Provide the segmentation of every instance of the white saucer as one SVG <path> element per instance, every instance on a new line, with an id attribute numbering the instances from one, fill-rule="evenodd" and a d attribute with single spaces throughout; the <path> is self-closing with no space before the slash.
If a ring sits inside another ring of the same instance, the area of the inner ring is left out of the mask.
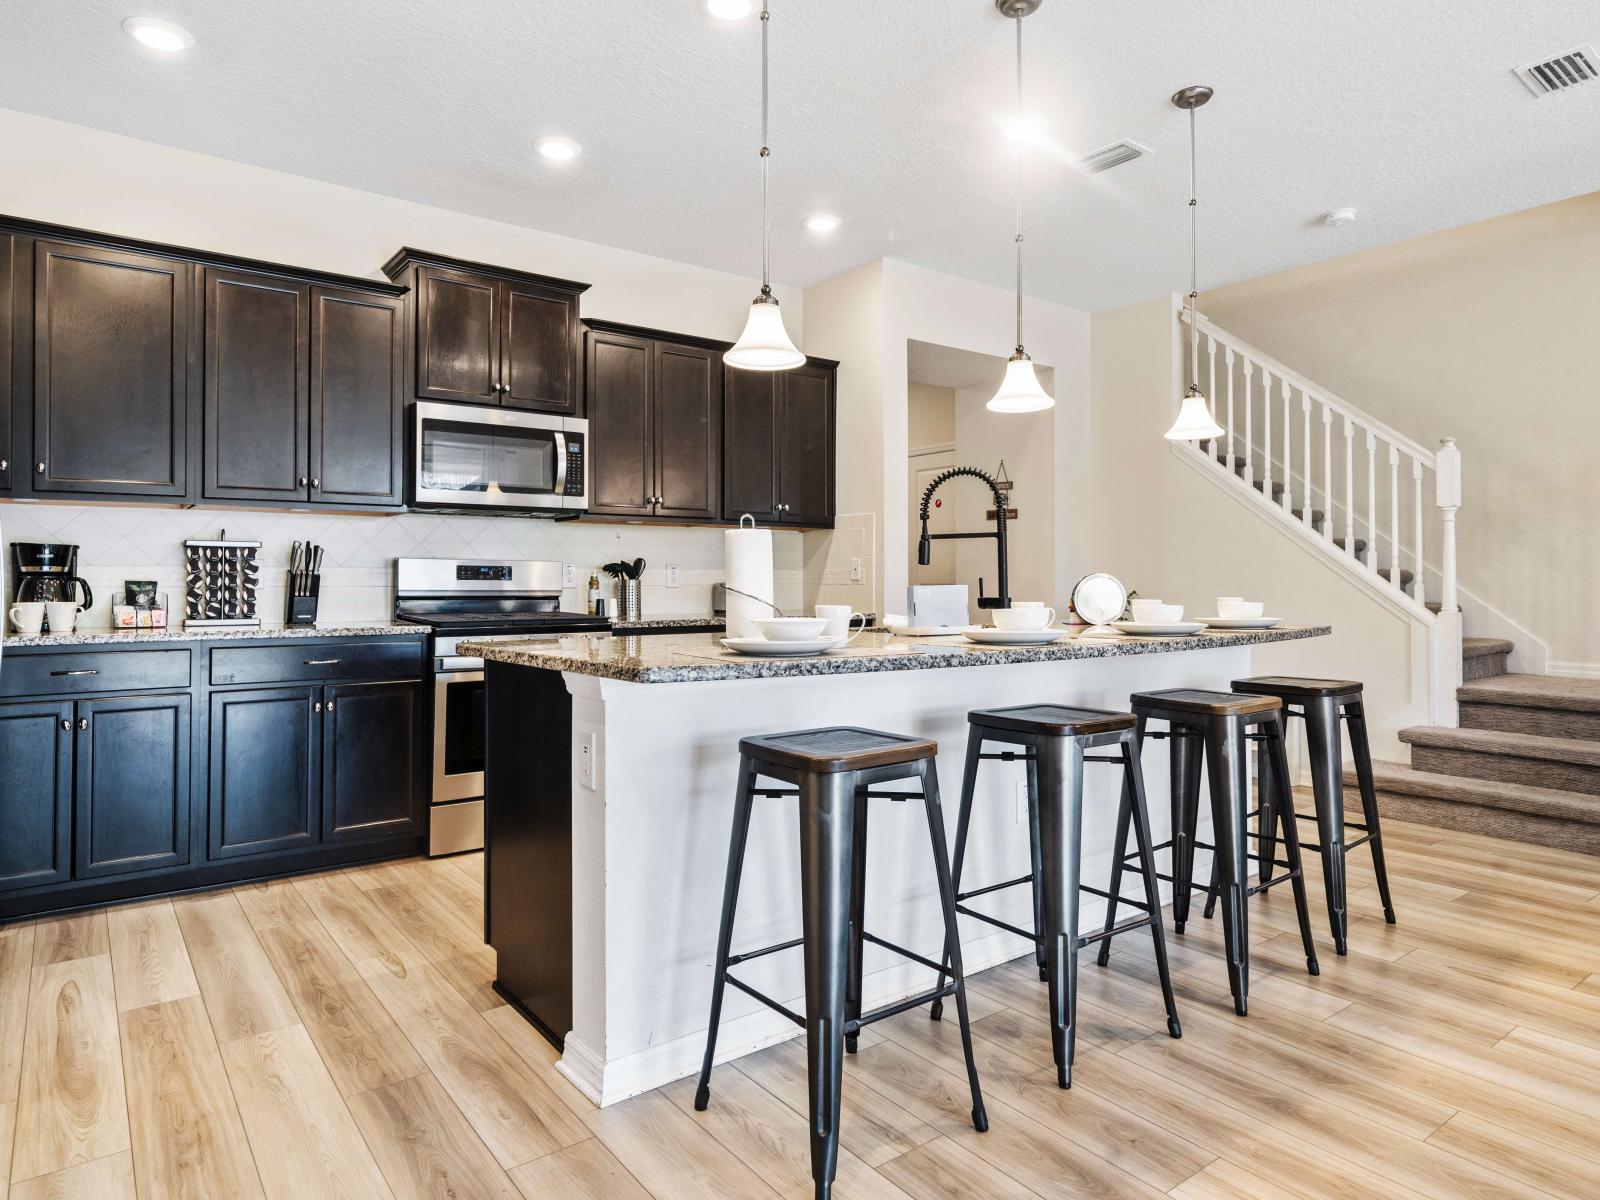
<path id="1" fill-rule="evenodd" d="M 757 656 L 800 656 L 821 654 L 844 645 L 844 638 L 824 638 L 784 641 L 755 638 L 730 638 L 724 637 L 721 643 L 730 650 L 738 653 Z"/>
<path id="2" fill-rule="evenodd" d="M 1254 618 L 1232 618 L 1210 617 L 1199 618 L 1207 627 L 1223 630 L 1248 630 L 1269 629 L 1281 623 L 1281 618 L 1263 617 Z"/>
<path id="3" fill-rule="evenodd" d="M 1122 634 L 1137 636 L 1183 636 L 1198 633 L 1206 627 L 1203 622 L 1151 623 L 1132 621 L 1117 621 L 1110 624 Z"/>
<path id="4" fill-rule="evenodd" d="M 894 636 L 911 637 L 951 636 L 960 634 L 970 629 L 980 628 L 976 626 L 914 626 L 891 624 L 886 624 L 885 628 Z"/>
<path id="5" fill-rule="evenodd" d="M 1002 630 L 991 627 L 971 627 L 961 632 L 966 639 L 980 644 L 993 645 L 1041 645 L 1053 643 L 1066 636 L 1067 630 L 1053 627 L 1040 630 Z"/>

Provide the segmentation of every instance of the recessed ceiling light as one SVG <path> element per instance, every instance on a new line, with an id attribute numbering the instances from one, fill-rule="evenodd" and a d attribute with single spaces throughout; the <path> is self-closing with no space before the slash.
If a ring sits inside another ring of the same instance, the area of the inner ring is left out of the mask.
<path id="1" fill-rule="evenodd" d="M 130 17 L 123 22 L 123 28 L 128 35 L 146 47 L 164 53 L 177 53 L 193 46 L 195 39 L 188 31 L 173 23 L 149 17 Z"/>
<path id="2" fill-rule="evenodd" d="M 1356 219 L 1356 209 L 1348 207 L 1341 207 L 1331 211 L 1324 216 L 1323 221 L 1326 226 L 1337 227 L 1353 223 Z"/>
<path id="3" fill-rule="evenodd" d="M 580 144 L 568 138 L 556 136 L 539 138 L 535 143 L 536 148 L 543 157 L 556 161 L 570 161 L 583 152 Z"/>
<path id="4" fill-rule="evenodd" d="M 1044 125 L 1039 115 L 1031 113 L 1020 113 L 1005 119 L 1003 126 L 1006 138 L 1011 141 L 1033 144 L 1040 142 L 1044 139 Z"/>
<path id="5" fill-rule="evenodd" d="M 727 20 L 737 20 L 749 16 L 753 10 L 752 0 L 705 0 L 704 7 L 711 16 Z"/>
<path id="6" fill-rule="evenodd" d="M 841 220 L 838 216 L 827 213 L 818 213 L 807 217 L 803 222 L 804 227 L 814 234 L 825 235 L 833 232 L 841 225 Z"/>

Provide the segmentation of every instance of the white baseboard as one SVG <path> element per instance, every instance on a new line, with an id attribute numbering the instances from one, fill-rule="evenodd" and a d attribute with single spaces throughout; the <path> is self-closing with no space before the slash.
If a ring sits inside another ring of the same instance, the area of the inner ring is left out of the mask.
<path id="1" fill-rule="evenodd" d="M 1545 673 L 1550 675 L 1592 678 L 1600 678 L 1600 663 L 1549 661 L 1546 665 Z"/>

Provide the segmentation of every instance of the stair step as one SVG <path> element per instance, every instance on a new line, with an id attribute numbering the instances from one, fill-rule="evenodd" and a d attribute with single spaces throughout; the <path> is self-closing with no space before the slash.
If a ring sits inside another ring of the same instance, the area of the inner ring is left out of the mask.
<path id="1" fill-rule="evenodd" d="M 1506 674 L 1464 683 L 1457 691 L 1461 725 L 1466 728 L 1485 729 L 1552 737 L 1600 740 L 1600 679 L 1520 674 Z"/>
<path id="2" fill-rule="evenodd" d="M 1600 797 L 1579 792 L 1498 781 L 1487 781 L 1417 770 L 1400 764 L 1373 762 L 1374 777 L 1381 813 L 1387 817 L 1600 855 Z M 1344 771 L 1346 786 L 1355 784 L 1353 768 Z"/>
<path id="3" fill-rule="evenodd" d="M 1368 545 L 1367 540 L 1359 537 L 1354 539 L 1355 557 L 1360 558 L 1364 556 Z M 1343 537 L 1334 537 L 1331 543 L 1340 550 L 1347 552 L 1347 540 Z"/>
<path id="4" fill-rule="evenodd" d="M 1600 795 L 1600 741 L 1542 736 L 1493 730 L 1432 727 L 1402 728 L 1398 739 L 1411 746 L 1411 766 L 1415 770 L 1453 776 Z"/>
<path id="5" fill-rule="evenodd" d="M 1514 648 L 1514 643 L 1509 640 L 1483 637 L 1463 637 L 1463 658 L 1469 658 L 1493 655 L 1508 655 Z"/>
<path id="6" fill-rule="evenodd" d="M 1463 682 L 1475 681 L 1505 675 L 1508 668 L 1508 656 L 1515 646 L 1510 640 L 1490 638 L 1469 637 L 1462 640 Z"/>

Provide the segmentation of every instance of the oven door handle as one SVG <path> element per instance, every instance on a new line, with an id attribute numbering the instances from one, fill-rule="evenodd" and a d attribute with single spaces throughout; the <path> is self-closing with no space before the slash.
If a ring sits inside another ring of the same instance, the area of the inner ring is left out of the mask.
<path id="1" fill-rule="evenodd" d="M 448 672 L 453 682 L 469 682 L 482 679 L 483 662 L 482 658 L 462 656 L 446 656 L 435 659 L 436 670 L 442 678 Z M 462 672 L 475 673 L 473 679 L 464 679 L 460 677 Z"/>

